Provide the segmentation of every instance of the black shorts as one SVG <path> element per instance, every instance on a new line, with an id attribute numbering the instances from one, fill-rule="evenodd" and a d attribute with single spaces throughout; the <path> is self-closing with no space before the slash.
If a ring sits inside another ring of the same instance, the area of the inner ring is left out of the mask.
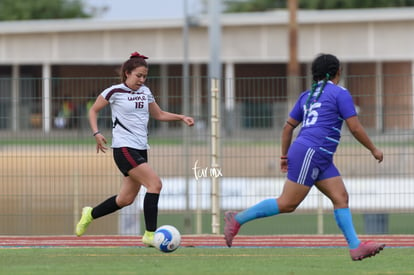
<path id="1" fill-rule="evenodd" d="M 121 172 L 124 176 L 129 176 L 128 171 L 134 168 L 143 163 L 146 163 L 148 159 L 147 154 L 147 150 L 140 150 L 127 147 L 122 147 L 120 148 L 113 148 L 113 154 L 114 160 L 117 166 Z"/>

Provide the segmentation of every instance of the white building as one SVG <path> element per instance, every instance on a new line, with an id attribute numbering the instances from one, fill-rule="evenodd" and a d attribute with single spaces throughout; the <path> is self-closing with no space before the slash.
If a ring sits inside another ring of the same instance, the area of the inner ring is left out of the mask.
<path id="1" fill-rule="evenodd" d="M 95 94 L 117 78 L 96 83 L 98 77 L 117 77 L 117 69 L 132 51 L 138 51 L 150 57 L 150 76 L 160 77 L 160 81 L 154 82 L 152 89 L 163 93 L 168 83 L 161 80 L 167 76 L 181 77 L 184 57 L 183 20 L 174 19 L 161 20 L 106 21 L 91 19 L 75 20 L 56 20 L 5 22 L 0 23 L 0 107 L 0 116 L 14 118 L 10 121 L 0 120 L 0 128 L 17 130 L 22 127 L 41 127 L 47 132 L 53 129 L 54 98 L 66 96 L 83 97 Z M 374 75 L 364 83 L 362 92 L 358 79 L 347 79 L 346 86 L 356 94 L 363 92 L 365 96 L 355 99 L 363 111 L 377 114 L 364 121 L 368 126 L 379 130 L 396 128 L 413 129 L 413 118 L 395 121 L 391 116 L 395 110 L 412 112 L 413 102 L 414 35 L 414 8 L 397 8 L 393 9 L 298 11 L 298 59 L 301 65 L 301 75 L 308 75 L 311 60 L 320 52 L 328 52 L 337 55 L 343 63 L 344 75 Z M 222 33 L 220 54 L 223 67 L 223 77 L 233 83 L 224 87 L 227 94 L 233 95 L 227 105 L 231 108 L 237 101 L 237 97 L 246 92 L 241 89 L 235 79 L 245 77 L 286 77 L 289 54 L 289 15 L 286 10 L 259 13 L 239 14 L 222 14 L 221 19 Z M 208 16 L 193 21 L 189 30 L 188 49 L 188 60 L 190 64 L 190 75 L 195 78 L 206 77 L 210 57 L 208 27 Z M 191 93 L 199 97 L 208 94 L 206 82 L 202 80 L 191 85 Z M 268 87 L 258 92 L 258 96 L 277 93 L 286 98 L 286 79 L 282 79 L 277 92 Z M 74 89 L 66 78 L 89 77 L 96 80 L 84 81 Z M 201 100 L 192 102 L 194 111 L 202 113 L 204 104 Z M 182 89 L 180 84 L 168 89 L 169 95 L 180 95 Z M 181 104 L 168 101 L 160 104 L 179 108 Z M 392 96 L 395 90 L 402 91 L 403 96 Z M 304 89 L 310 81 L 301 81 Z M 24 121 L 31 121 L 31 125 L 24 125 Z M 400 75 L 389 79 L 387 75 Z M 18 78 L 24 81 L 9 81 Z M 24 101 L 23 97 L 33 99 Z M 42 121 L 35 121 L 40 116 Z"/>

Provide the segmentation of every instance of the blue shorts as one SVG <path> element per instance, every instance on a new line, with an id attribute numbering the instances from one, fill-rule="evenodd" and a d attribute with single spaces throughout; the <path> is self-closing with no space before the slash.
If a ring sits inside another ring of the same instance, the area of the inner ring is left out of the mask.
<path id="1" fill-rule="evenodd" d="M 325 153 L 316 149 L 295 142 L 291 144 L 288 153 L 288 169 L 287 178 L 292 181 L 301 184 L 311 187 L 318 181 L 329 178 L 340 176 L 340 174 L 333 162 L 333 157 L 327 157 Z"/>
<path id="2" fill-rule="evenodd" d="M 146 163 L 148 159 L 147 154 L 147 150 L 140 150 L 127 147 L 122 147 L 120 148 L 113 148 L 113 157 L 118 168 L 125 177 L 129 176 L 128 174 L 129 170 L 133 169 L 134 168 L 143 163 Z"/>

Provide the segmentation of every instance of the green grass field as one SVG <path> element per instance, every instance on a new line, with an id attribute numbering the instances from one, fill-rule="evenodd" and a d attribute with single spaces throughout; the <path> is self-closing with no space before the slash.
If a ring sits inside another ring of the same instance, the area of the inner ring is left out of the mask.
<path id="1" fill-rule="evenodd" d="M 351 260 L 347 249 L 343 248 L 195 248 L 183 247 L 172 253 L 166 254 L 151 248 L 136 247 L 70 248 L 0 248 L 0 274 L 15 275 L 28 274 L 33 275 L 58 274 L 97 274 L 101 275 L 128 274 L 195 274 L 235 274 L 239 275 L 250 274 L 286 274 L 291 275 L 304 274 L 308 275 L 333 274 L 337 275 L 346 274 L 414 274 L 414 266 L 412 262 L 414 255 L 414 248 L 387 248 L 378 255 L 359 262 L 355 262 Z"/>
<path id="2" fill-rule="evenodd" d="M 240 232 L 245 235 L 272 235 L 295 234 L 317 234 L 317 215 L 310 213 L 294 213 L 263 219 L 258 219 L 253 222 L 244 224 Z M 395 213 L 389 214 L 388 231 L 383 233 L 387 234 L 406 234 L 410 235 L 414 233 L 414 221 L 412 213 Z M 181 232 L 189 234 L 194 232 L 190 230 L 187 230 L 185 225 L 189 223 L 185 221 L 186 216 L 181 213 L 161 213 L 159 216 L 159 224 L 174 224 Z M 328 213 L 323 215 L 324 225 L 324 234 L 341 234 L 341 233 L 335 221 L 332 213 Z M 356 231 L 360 234 L 371 234 L 367 232 L 364 223 L 364 214 L 358 213 L 353 213 L 353 220 Z M 211 214 L 203 214 L 202 219 L 202 233 L 211 233 Z M 193 222 L 196 218 L 191 213 L 190 217 Z M 143 217 L 141 217 L 141 225 L 144 225 Z M 141 230 L 145 230 L 142 226 Z"/>

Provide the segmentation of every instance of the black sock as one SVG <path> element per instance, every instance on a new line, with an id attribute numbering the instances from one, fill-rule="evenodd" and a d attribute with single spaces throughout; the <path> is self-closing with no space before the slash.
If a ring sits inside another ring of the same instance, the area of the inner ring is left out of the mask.
<path id="1" fill-rule="evenodd" d="M 107 215 L 116 211 L 120 209 L 120 208 L 116 203 L 116 195 L 115 195 L 102 202 L 102 203 L 95 207 L 93 209 L 91 214 L 94 219 Z"/>
<path id="2" fill-rule="evenodd" d="M 156 230 L 157 226 L 158 206 L 159 194 L 151 193 L 147 192 L 144 198 L 144 206 L 143 204 L 144 212 L 144 216 L 146 228 L 147 231 L 152 231 L 152 232 Z"/>

